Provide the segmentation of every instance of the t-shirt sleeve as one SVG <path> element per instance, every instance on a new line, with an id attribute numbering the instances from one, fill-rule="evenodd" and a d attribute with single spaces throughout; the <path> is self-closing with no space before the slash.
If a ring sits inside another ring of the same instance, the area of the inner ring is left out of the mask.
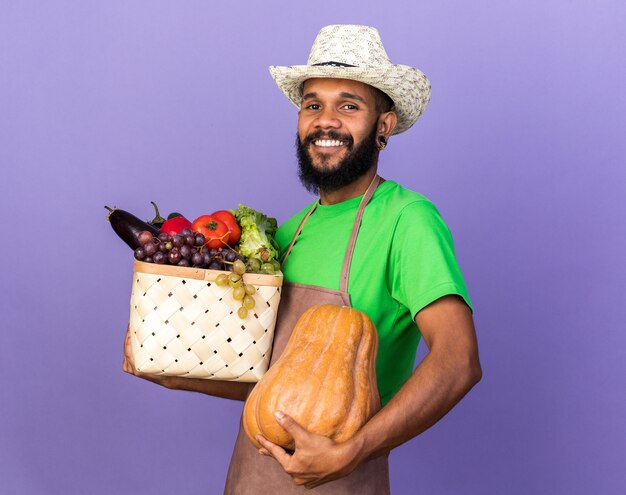
<path id="1" fill-rule="evenodd" d="M 411 203 L 404 207 L 397 220 L 393 235 L 390 252 L 389 287 L 393 298 L 410 310 L 412 318 L 427 305 L 446 295 L 455 294 L 461 296 L 472 311 L 473 309 L 464 280 L 456 259 L 453 241 L 450 231 L 434 205 L 428 199 Z"/>

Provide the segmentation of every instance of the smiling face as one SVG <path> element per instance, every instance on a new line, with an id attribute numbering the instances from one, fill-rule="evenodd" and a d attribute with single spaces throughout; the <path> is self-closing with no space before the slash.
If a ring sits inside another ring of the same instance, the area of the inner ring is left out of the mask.
<path id="1" fill-rule="evenodd" d="M 302 103 L 298 119 L 298 131 L 297 148 L 300 167 L 300 179 L 308 190 L 317 193 L 320 189 L 329 192 L 349 184 L 363 175 L 375 164 L 378 153 L 376 146 L 377 135 L 389 136 L 393 127 L 389 128 L 387 121 L 382 115 L 389 115 L 390 111 L 381 114 L 380 105 L 380 96 L 375 89 L 361 82 L 342 79 L 310 79 L 304 82 Z M 392 120 L 395 125 L 395 113 Z"/>

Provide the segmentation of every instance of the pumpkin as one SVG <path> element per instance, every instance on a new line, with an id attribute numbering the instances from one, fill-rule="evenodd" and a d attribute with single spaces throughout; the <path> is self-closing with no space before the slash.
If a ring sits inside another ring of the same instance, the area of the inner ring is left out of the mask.
<path id="1" fill-rule="evenodd" d="M 257 448 L 261 447 L 254 437 L 259 434 L 272 442 L 289 450 L 295 450 L 294 438 L 283 429 L 274 417 L 275 411 L 279 410 L 290 416 L 299 424 L 310 432 L 326 436 L 338 442 L 346 441 L 354 435 L 380 407 L 375 368 L 378 340 L 376 328 L 367 315 L 361 311 L 345 306 L 326 304 L 311 307 L 304 312 L 296 324 L 283 353 L 254 387 L 244 405 L 243 424 L 246 434 Z"/>

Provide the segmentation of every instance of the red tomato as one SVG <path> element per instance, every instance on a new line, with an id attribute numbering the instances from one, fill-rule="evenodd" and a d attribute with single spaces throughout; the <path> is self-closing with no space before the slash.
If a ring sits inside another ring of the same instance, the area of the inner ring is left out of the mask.
<path id="1" fill-rule="evenodd" d="M 205 245 L 209 248 L 218 248 L 223 247 L 228 243 L 229 235 L 228 228 L 225 223 L 220 220 L 209 215 L 202 215 L 195 220 L 192 224 L 193 231 L 203 234 L 206 239 Z"/>
<path id="2" fill-rule="evenodd" d="M 230 212 L 226 210 L 221 210 L 211 214 L 212 218 L 216 218 L 226 224 L 228 228 L 229 232 L 228 244 L 232 246 L 236 244 L 239 240 L 241 236 L 241 228 L 238 223 L 234 215 Z"/>

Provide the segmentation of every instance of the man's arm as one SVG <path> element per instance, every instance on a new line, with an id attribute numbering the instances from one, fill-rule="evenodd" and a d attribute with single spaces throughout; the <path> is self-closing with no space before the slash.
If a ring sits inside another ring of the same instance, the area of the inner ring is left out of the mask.
<path id="1" fill-rule="evenodd" d="M 402 388 L 390 401 L 356 436 L 355 440 L 360 446 L 360 453 L 358 457 L 361 461 L 384 453 L 416 436 L 434 424 L 459 402 L 482 377 L 482 372 L 479 360 L 477 342 L 471 312 L 465 303 L 458 296 L 446 296 L 429 305 L 417 314 L 415 320 L 430 351 Z"/>
<path id="2" fill-rule="evenodd" d="M 250 384 L 241 382 L 210 380 L 159 375 L 149 375 L 139 372 L 135 367 L 132 357 L 130 335 L 130 331 L 127 332 L 124 349 L 124 359 L 122 368 L 125 372 L 163 386 L 170 389 L 192 391 L 228 399 L 245 401 Z"/>
<path id="3" fill-rule="evenodd" d="M 404 385 L 386 406 L 382 409 L 349 441 L 339 444 L 325 437 L 309 433 L 287 416 L 277 417 L 282 426 L 293 435 L 296 441 L 296 448 L 293 455 L 286 454 L 284 450 L 264 439 L 259 439 L 264 447 L 260 452 L 265 455 L 272 455 L 293 478 L 295 483 L 311 488 L 331 480 L 346 476 L 365 460 L 378 456 L 411 439 L 437 422 L 480 380 L 482 373 L 479 361 L 477 343 L 471 312 L 465 303 L 457 296 L 446 296 L 435 301 L 417 314 L 415 320 L 430 351 Z"/>

